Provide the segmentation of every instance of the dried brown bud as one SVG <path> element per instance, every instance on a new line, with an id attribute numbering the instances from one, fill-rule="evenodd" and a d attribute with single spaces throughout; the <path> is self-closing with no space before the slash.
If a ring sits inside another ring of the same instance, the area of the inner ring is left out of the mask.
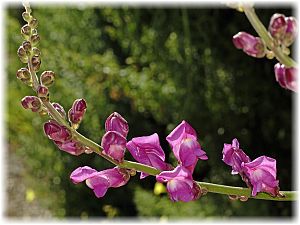
<path id="1" fill-rule="evenodd" d="M 33 34 L 30 38 L 30 40 L 32 44 L 32 46 L 37 46 L 39 44 L 40 40 L 40 38 L 38 34 Z"/>
<path id="2" fill-rule="evenodd" d="M 26 84 L 30 86 L 32 85 L 32 82 L 30 73 L 28 69 L 26 68 L 22 68 L 18 70 L 16 74 L 17 78 Z"/>
<path id="3" fill-rule="evenodd" d="M 38 25 L 38 22 L 36 18 L 32 18 L 32 19 L 29 23 L 29 25 L 32 29 L 36 29 Z"/>
<path id="4" fill-rule="evenodd" d="M 34 70 L 37 71 L 40 69 L 41 61 L 39 57 L 37 56 L 33 56 L 31 60 L 32 64 Z"/>
<path id="5" fill-rule="evenodd" d="M 23 63 L 27 63 L 28 58 L 25 50 L 23 47 L 24 46 L 20 46 L 17 52 L 18 55 L 20 59 Z"/>
<path id="6" fill-rule="evenodd" d="M 27 53 L 30 53 L 31 49 L 31 47 L 32 47 L 30 42 L 28 41 L 24 41 L 22 44 L 22 45 L 24 49 Z"/>
<path id="7" fill-rule="evenodd" d="M 29 36 L 31 33 L 31 27 L 27 24 L 25 25 L 21 28 L 21 34 L 23 34 L 25 36 Z"/>
<path id="8" fill-rule="evenodd" d="M 41 75 L 40 80 L 42 84 L 48 87 L 52 85 L 55 79 L 55 73 L 52 71 L 44 71 Z"/>

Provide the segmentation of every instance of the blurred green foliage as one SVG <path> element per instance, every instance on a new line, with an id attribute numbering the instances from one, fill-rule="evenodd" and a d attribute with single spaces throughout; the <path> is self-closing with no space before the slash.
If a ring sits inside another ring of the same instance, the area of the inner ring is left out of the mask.
<path id="1" fill-rule="evenodd" d="M 231 37 L 241 30 L 255 34 L 244 14 L 228 8 L 132 8 L 124 6 L 118 8 L 100 7 L 93 8 L 82 5 L 75 7 L 36 5 L 32 4 L 33 14 L 39 21 L 38 31 L 41 37 L 42 65 L 40 71 L 53 70 L 58 76 L 51 90 L 51 101 L 60 103 L 68 110 L 76 98 L 86 98 L 88 109 L 79 131 L 99 144 L 103 135 L 105 118 L 113 111 L 121 113 L 131 125 L 128 139 L 157 132 L 168 161 L 176 165 L 165 138 L 174 127 L 183 120 L 188 121 L 198 132 L 199 141 L 209 156 L 209 160 L 199 162 L 194 173 L 194 180 L 230 185 L 245 186 L 239 177 L 230 175 L 230 168 L 221 161 L 223 143 L 230 143 L 233 138 L 237 137 L 243 150 L 253 159 L 264 154 L 277 159 L 278 176 L 282 190 L 293 190 L 292 156 L 292 94 L 277 85 L 273 72 L 274 60 L 251 58 L 233 47 Z M 78 217 L 82 219 L 98 216 L 109 217 L 158 217 L 162 219 L 176 218 L 247 216 L 266 217 L 285 217 L 294 215 L 292 203 L 251 200 L 244 202 L 232 202 L 225 196 L 209 194 L 197 201 L 188 203 L 172 203 L 165 194 L 158 195 L 152 194 L 156 178 L 150 177 L 140 181 L 136 175 L 126 186 L 116 189 L 110 189 L 104 198 L 97 199 L 89 188 L 83 184 L 73 185 L 69 179 L 70 173 L 79 166 L 88 165 L 99 170 L 111 167 L 110 163 L 94 154 L 75 157 L 60 151 L 43 134 L 42 123 L 48 120 L 21 108 L 20 100 L 26 95 L 33 95 L 33 91 L 16 79 L 15 72 L 24 65 L 19 62 L 16 52 L 21 43 L 20 28 L 25 22 L 21 19 L 22 5 L 8 5 L 6 9 L 6 45 L 8 85 L 6 91 L 6 115 L 8 154 L 8 175 L 6 215 L 10 217 Z M 291 9 L 275 8 L 260 8 L 257 12 L 265 26 L 274 12 L 292 14 Z M 127 152 L 126 159 L 132 159 Z"/>

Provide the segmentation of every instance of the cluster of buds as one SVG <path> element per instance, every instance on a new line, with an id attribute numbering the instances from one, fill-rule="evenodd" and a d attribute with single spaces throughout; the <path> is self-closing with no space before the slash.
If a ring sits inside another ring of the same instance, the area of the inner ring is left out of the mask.
<path id="1" fill-rule="evenodd" d="M 263 192 L 268 193 L 275 197 L 280 196 L 282 197 L 279 191 L 279 182 L 276 178 L 276 172 L 277 174 L 276 165 L 276 160 L 272 158 L 265 156 L 261 156 L 252 161 L 250 159 L 239 146 L 239 143 L 237 139 L 233 139 L 231 144 L 224 144 L 223 152 L 223 161 L 228 165 L 232 167 L 232 175 L 239 174 L 248 187 L 252 189 L 251 195 L 256 196 L 258 192 Z"/>
<path id="2" fill-rule="evenodd" d="M 66 127 L 61 125 L 53 119 L 44 124 L 44 131 L 47 137 L 51 140 L 57 145 L 60 150 L 67 152 L 73 155 L 79 155 L 87 151 L 89 149 L 77 141 L 73 138 L 70 130 Z M 69 112 L 74 112 L 75 115 L 69 119 L 71 123 L 81 121 L 83 117 L 86 110 L 86 103 L 84 99 L 78 99 L 74 101 L 74 102 Z M 52 103 L 53 108 L 66 120 L 66 113 L 64 109 L 60 104 L 56 103 Z M 79 123 L 76 123 L 76 127 L 78 127 Z M 74 124 L 71 125 L 74 127 Z"/>
<path id="3" fill-rule="evenodd" d="M 268 29 L 270 35 L 273 39 L 272 45 L 276 48 L 280 48 L 284 54 L 289 55 L 290 53 L 289 48 L 295 40 L 298 32 L 296 19 L 293 17 L 286 17 L 285 15 L 276 13 L 271 17 Z M 274 58 L 274 53 L 271 49 L 267 49 L 266 45 L 260 37 L 255 37 L 248 33 L 244 32 L 240 32 L 233 36 L 233 43 L 237 49 L 241 49 L 247 54 L 253 57 L 262 58 L 266 56 L 270 59 Z M 288 78 L 286 77 L 290 75 L 281 75 L 284 73 L 278 72 L 278 68 L 286 66 L 284 65 L 279 65 L 275 64 L 275 75 L 276 79 L 282 87 L 297 92 L 296 82 L 296 68 L 286 68 L 295 71 L 294 75 L 293 75 Z M 282 82 L 282 80 L 286 80 L 286 82 Z M 290 77 L 293 80 L 289 80 Z M 289 83 L 292 82 L 292 85 Z"/>

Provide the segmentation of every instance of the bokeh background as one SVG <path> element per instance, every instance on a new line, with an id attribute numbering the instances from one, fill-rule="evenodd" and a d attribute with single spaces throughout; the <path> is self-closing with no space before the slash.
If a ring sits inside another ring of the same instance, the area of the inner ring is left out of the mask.
<path id="1" fill-rule="evenodd" d="M 40 71 L 53 70 L 58 77 L 51 89 L 51 100 L 60 103 L 68 110 L 76 98 L 86 98 L 88 109 L 79 131 L 86 136 L 99 143 L 104 132 L 104 121 L 114 110 L 123 115 L 130 124 L 129 140 L 134 137 L 148 135 L 157 132 L 168 161 L 175 165 L 175 160 L 165 139 L 172 129 L 183 120 L 188 121 L 197 131 L 200 143 L 207 153 L 209 161 L 199 161 L 194 173 L 194 180 L 237 186 L 245 186 L 240 177 L 230 175 L 231 169 L 222 162 L 223 143 L 230 143 L 233 138 L 238 138 L 242 149 L 253 159 L 264 154 L 277 159 L 278 174 L 281 190 L 293 190 L 293 153 L 292 149 L 293 109 L 292 93 L 281 88 L 274 79 L 273 67 L 277 60 L 255 59 L 234 48 L 231 38 L 240 30 L 255 34 L 244 14 L 222 5 L 190 7 L 129 7 L 124 5 L 118 7 L 78 5 L 69 6 L 41 5 L 32 4 L 33 14 L 39 21 L 38 31 L 41 37 L 42 64 Z M 23 66 L 16 53 L 21 41 L 20 28 L 25 23 L 21 17 L 22 5 L 7 5 L 5 12 L 5 41 L 7 60 L 6 69 L 7 73 L 6 106 L 5 116 L 7 149 L 6 160 L 6 192 L 5 213 L 8 218 L 41 218 L 45 219 L 72 217 L 76 219 L 130 217 L 152 217 L 164 219 L 183 218 L 271 217 L 291 218 L 294 214 L 293 203 L 256 200 L 250 199 L 246 202 L 230 201 L 227 196 L 210 193 L 197 201 L 188 203 L 174 203 L 169 200 L 167 194 L 154 194 L 155 177 L 149 177 L 140 181 L 137 175 L 125 186 L 117 189 L 110 189 L 104 198 L 98 199 L 84 183 L 75 185 L 70 182 L 69 175 L 76 167 L 87 165 L 100 170 L 111 167 L 110 163 L 94 154 L 73 156 L 58 150 L 44 135 L 42 125 L 48 119 L 21 108 L 20 100 L 27 95 L 33 95 L 33 91 L 16 79 L 15 72 Z M 257 13 L 266 27 L 273 13 L 279 12 L 288 16 L 294 14 L 293 7 L 272 5 L 272 7 L 257 7 Z M 133 159 L 127 152 L 126 159 Z"/>

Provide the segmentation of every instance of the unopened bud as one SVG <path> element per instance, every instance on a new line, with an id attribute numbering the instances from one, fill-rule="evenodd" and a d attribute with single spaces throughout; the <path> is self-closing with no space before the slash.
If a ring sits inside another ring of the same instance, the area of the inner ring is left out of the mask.
<path id="1" fill-rule="evenodd" d="M 44 131 L 46 135 L 47 135 L 49 139 L 60 142 L 65 142 L 71 138 L 71 134 L 69 130 L 66 127 L 62 126 L 55 121 L 53 120 L 51 120 L 44 124 Z"/>
<path id="2" fill-rule="evenodd" d="M 283 44 L 287 47 L 291 45 L 295 40 L 298 32 L 297 23 L 296 19 L 293 17 L 286 17 L 285 19 L 287 26 L 285 33 L 284 39 L 283 40 Z"/>
<path id="3" fill-rule="evenodd" d="M 286 68 L 284 64 L 277 63 L 274 67 L 274 71 L 276 80 L 280 85 L 281 87 L 297 92 L 297 69 L 295 68 Z"/>
<path id="4" fill-rule="evenodd" d="M 32 18 L 28 12 L 23 12 L 22 15 L 23 19 L 27 22 L 29 22 L 31 19 Z"/>
<path id="5" fill-rule="evenodd" d="M 32 50 L 34 56 L 40 56 L 41 55 L 41 51 L 36 47 L 33 47 Z"/>
<path id="6" fill-rule="evenodd" d="M 18 55 L 21 61 L 21 62 L 26 63 L 27 63 L 28 59 L 28 57 L 24 48 L 22 47 L 24 46 L 20 46 L 17 52 Z"/>
<path id="7" fill-rule="evenodd" d="M 55 79 L 55 73 L 52 71 L 44 71 L 41 75 L 40 80 L 42 84 L 48 87 L 52 85 Z"/>
<path id="8" fill-rule="evenodd" d="M 23 47 L 27 54 L 28 56 L 30 52 L 31 51 L 31 47 L 32 47 L 30 42 L 28 41 L 24 41 L 22 44 Z"/>
<path id="9" fill-rule="evenodd" d="M 25 96 L 21 101 L 22 106 L 26 109 L 31 109 L 33 113 L 34 112 L 37 112 L 41 110 L 41 102 L 39 98 L 35 96 Z"/>
<path id="10" fill-rule="evenodd" d="M 33 56 L 31 60 L 33 69 L 36 71 L 38 71 L 40 69 L 41 61 L 39 57 L 37 56 Z"/>
<path id="11" fill-rule="evenodd" d="M 52 105 L 56 110 L 57 111 L 58 111 L 63 118 L 66 118 L 66 113 L 63 107 L 58 103 L 52 103 Z"/>
<path id="12" fill-rule="evenodd" d="M 129 131 L 129 127 L 127 122 L 119 113 L 115 112 L 113 112 L 106 120 L 105 124 L 105 128 L 106 132 L 110 131 L 114 131 L 118 132 L 126 138 Z"/>
<path id="13" fill-rule="evenodd" d="M 38 25 L 38 22 L 36 18 L 32 18 L 32 19 L 29 23 L 29 25 L 32 29 L 36 29 Z"/>
<path id="14" fill-rule="evenodd" d="M 37 94 L 39 98 L 43 101 L 49 101 L 49 91 L 47 87 L 43 85 L 39 85 L 37 89 Z"/>
<path id="15" fill-rule="evenodd" d="M 37 46 L 39 44 L 40 40 L 40 36 L 37 34 L 33 34 L 30 38 L 31 44 L 32 42 L 32 46 Z"/>
<path id="16" fill-rule="evenodd" d="M 261 39 L 262 38 L 256 37 L 255 37 L 245 32 L 239 32 L 238 34 L 234 35 L 232 40 L 236 48 L 241 49 L 247 54 L 253 57 L 260 58 L 264 57 L 266 53 L 266 48 L 264 44 Z"/>
<path id="17" fill-rule="evenodd" d="M 27 24 L 25 25 L 21 28 L 21 33 L 24 37 L 25 38 L 27 39 L 30 35 L 31 33 L 31 27 Z"/>
<path id="18" fill-rule="evenodd" d="M 32 85 L 31 76 L 29 70 L 26 68 L 22 68 L 18 70 L 16 74 L 17 78 L 26 84 L 30 86 Z"/>
<path id="19" fill-rule="evenodd" d="M 76 99 L 73 104 L 71 108 L 68 113 L 69 119 L 69 120 L 72 124 L 79 125 L 82 120 L 86 110 L 87 106 L 86 101 L 83 99 Z"/>
<path id="20" fill-rule="evenodd" d="M 285 33 L 287 26 L 285 19 L 285 15 L 276 13 L 271 17 L 269 27 L 268 29 L 270 33 L 274 38 L 275 39 L 280 42 L 282 41 L 285 34 Z"/>
<path id="21" fill-rule="evenodd" d="M 249 198 L 250 197 L 244 196 L 239 196 L 239 200 L 243 202 L 246 202 Z"/>

